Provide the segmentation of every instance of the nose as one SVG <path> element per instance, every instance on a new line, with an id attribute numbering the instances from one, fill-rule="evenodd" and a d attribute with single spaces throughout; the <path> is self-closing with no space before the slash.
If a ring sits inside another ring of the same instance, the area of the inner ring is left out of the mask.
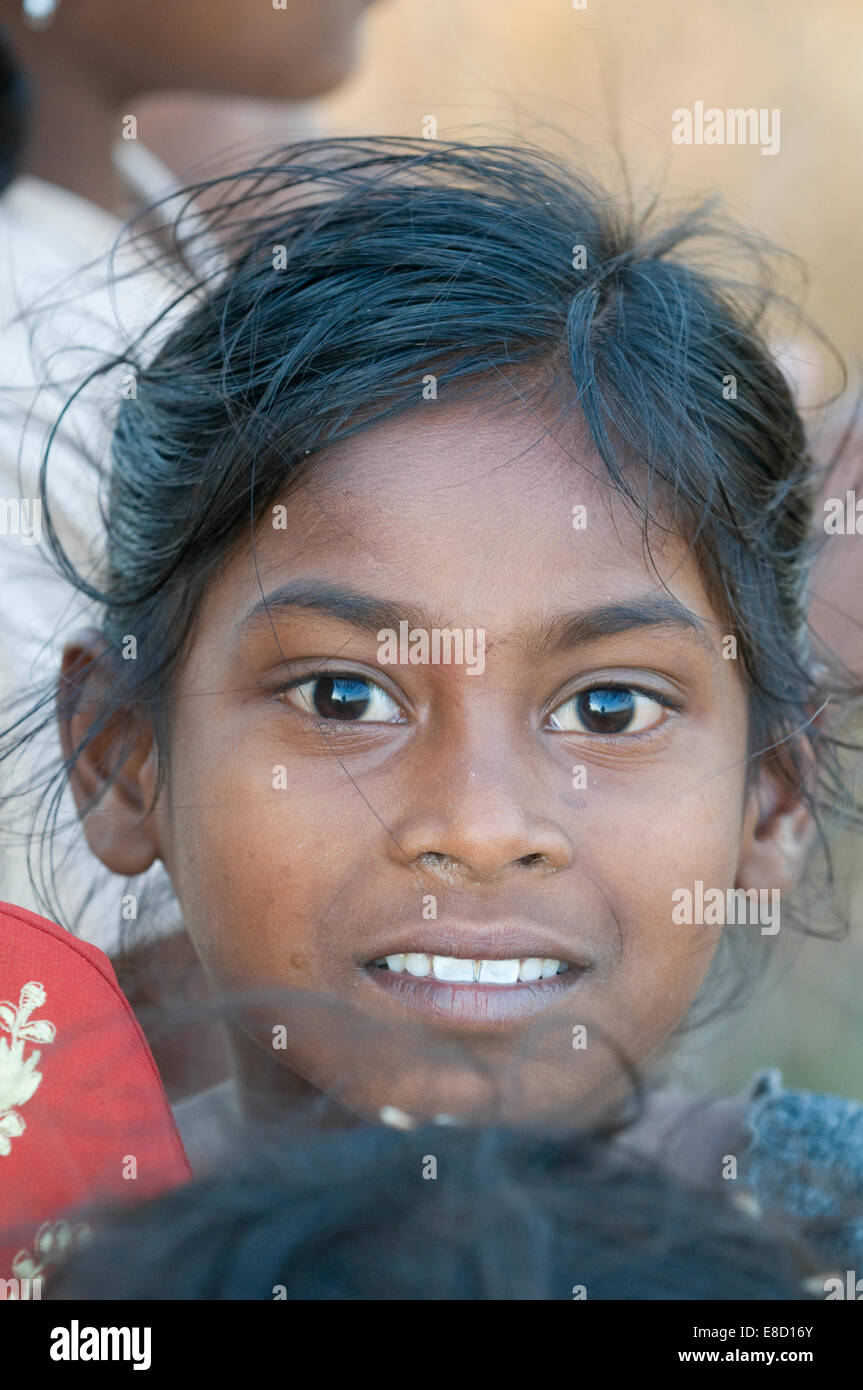
<path id="1" fill-rule="evenodd" d="M 537 787 L 514 775 L 502 776 L 499 763 L 495 770 L 473 766 L 446 773 L 425 789 L 418 805 L 394 829 L 394 843 L 403 862 L 431 880 L 453 886 L 475 885 L 529 872 L 538 876 L 565 869 L 573 860 L 573 845 L 567 833 L 553 817 L 531 810 L 531 800 L 537 796 Z"/>

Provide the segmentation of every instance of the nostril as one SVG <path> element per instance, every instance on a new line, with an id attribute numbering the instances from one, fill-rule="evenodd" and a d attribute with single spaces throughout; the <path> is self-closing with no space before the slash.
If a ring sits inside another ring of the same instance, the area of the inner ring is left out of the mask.
<path id="1" fill-rule="evenodd" d="M 424 868 L 433 873 L 440 873 L 440 871 L 450 869 L 455 862 L 451 857 L 442 853 L 428 851 L 420 855 L 415 862 L 420 867 Z"/>
<path id="2" fill-rule="evenodd" d="M 414 862 L 415 867 L 434 876 L 453 887 L 460 885 L 466 874 L 466 869 L 459 861 L 452 856 L 445 853 L 427 851 L 420 855 Z"/>
<path id="3" fill-rule="evenodd" d="M 547 857 L 541 853 L 537 852 L 523 856 L 516 861 L 521 867 L 529 868 L 538 863 L 547 863 Z"/>

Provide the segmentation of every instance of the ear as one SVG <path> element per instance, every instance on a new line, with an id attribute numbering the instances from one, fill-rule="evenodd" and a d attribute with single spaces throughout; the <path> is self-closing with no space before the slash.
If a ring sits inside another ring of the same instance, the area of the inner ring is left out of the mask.
<path id="1" fill-rule="evenodd" d="M 63 757 L 76 759 L 70 773 L 70 783 L 89 846 L 105 867 L 125 877 L 143 873 L 161 854 L 156 819 L 151 810 L 157 781 L 157 753 L 152 728 L 136 708 L 117 704 L 117 691 L 122 689 L 117 670 L 122 660 L 100 633 L 90 628 L 77 634 L 65 647 L 57 690 L 57 713 Z"/>
<path id="2" fill-rule="evenodd" d="M 755 784 L 750 792 L 744 823 L 736 886 L 744 889 L 757 888 L 787 890 L 792 887 L 801 870 L 815 837 L 816 829 L 813 817 L 801 794 L 776 776 L 776 770 L 767 765 L 759 771 Z"/>

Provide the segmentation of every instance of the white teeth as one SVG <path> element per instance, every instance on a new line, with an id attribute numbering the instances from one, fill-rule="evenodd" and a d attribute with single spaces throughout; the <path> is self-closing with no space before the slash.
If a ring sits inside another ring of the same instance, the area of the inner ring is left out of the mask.
<path id="1" fill-rule="evenodd" d="M 421 953 L 407 953 L 404 958 L 405 967 L 411 975 L 419 977 L 428 976 L 431 971 L 431 963 L 428 955 Z"/>
<path id="2" fill-rule="evenodd" d="M 433 971 L 435 978 L 446 981 L 463 982 L 472 982 L 475 978 L 475 962 L 470 959 L 464 959 L 435 955 L 433 959 Z"/>
<path id="3" fill-rule="evenodd" d="M 521 963 L 519 974 L 519 979 L 524 982 L 531 982 L 540 979 L 542 975 L 542 967 L 543 961 L 539 958 L 525 958 Z"/>
<path id="4" fill-rule="evenodd" d="M 506 984 L 515 984 L 518 980 L 520 963 L 518 959 L 512 960 L 483 960 L 479 962 L 478 983 Z"/>
<path id="5" fill-rule="evenodd" d="M 409 952 L 389 955 L 374 964 L 384 965 L 395 974 L 406 972 L 420 978 L 433 975 L 436 979 L 447 982 L 510 985 L 520 982 L 533 982 L 551 977 L 568 969 L 568 965 L 552 958 L 494 959 L 473 959 Z"/>

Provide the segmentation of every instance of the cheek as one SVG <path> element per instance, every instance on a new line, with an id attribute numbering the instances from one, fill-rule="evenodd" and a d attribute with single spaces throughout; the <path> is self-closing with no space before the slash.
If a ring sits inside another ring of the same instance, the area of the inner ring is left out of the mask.
<path id="1" fill-rule="evenodd" d="M 616 885 L 608 891 L 620 927 L 619 990 L 622 1002 L 621 1023 L 653 1042 L 666 1035 L 688 1010 L 707 972 L 721 936 L 722 926 L 708 924 L 674 922 L 675 892 L 686 890 L 694 895 L 696 882 L 725 891 L 735 885 L 741 831 L 742 775 L 736 772 L 699 778 L 699 785 L 673 793 L 648 809 L 630 802 L 623 820 L 631 827 L 618 844 Z"/>
<path id="2" fill-rule="evenodd" d="M 239 744 L 224 736 L 218 747 L 204 735 L 183 740 L 171 764 L 170 789 L 172 811 L 162 810 L 166 865 L 182 907 L 185 925 L 199 954 L 219 984 L 241 986 L 279 982 L 297 987 L 333 987 L 333 967 L 340 955 L 329 947 L 336 938 L 327 925 L 344 917 L 362 864 L 371 851 L 361 838 L 368 821 L 356 813 L 356 793 L 336 762 L 315 762 L 313 777 L 303 763 L 278 763 L 279 747 L 260 748 L 261 739 Z"/>

